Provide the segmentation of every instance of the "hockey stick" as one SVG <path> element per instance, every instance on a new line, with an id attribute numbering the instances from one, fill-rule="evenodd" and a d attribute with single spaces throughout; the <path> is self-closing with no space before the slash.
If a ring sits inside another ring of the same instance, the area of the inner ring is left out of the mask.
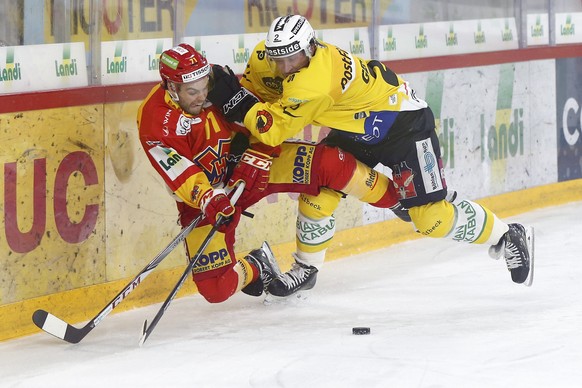
<path id="1" fill-rule="evenodd" d="M 186 237 L 197 225 L 202 220 L 203 216 L 202 214 L 197 217 L 172 240 L 147 266 L 143 268 L 137 276 L 131 281 L 92 319 L 83 328 L 77 328 L 46 311 L 41 309 L 37 310 L 33 313 L 32 319 L 35 325 L 46 332 L 56 337 L 64 340 L 70 343 L 78 343 L 90 332 L 142 282 L 167 256 L 177 245 L 183 241 Z"/>
<path id="2" fill-rule="evenodd" d="M 216 223 L 212 228 L 194 256 L 193 256 L 178 282 L 166 299 L 151 322 L 149 326 L 147 320 L 145 320 L 143 327 L 142 335 L 139 341 L 139 346 L 141 347 L 150 335 L 180 289 L 196 264 L 204 251 L 214 236 L 214 235 L 223 222 L 224 220 L 222 216 L 220 216 Z M 234 205 L 242 193 L 245 185 L 244 183 L 239 184 L 231 200 Z"/>

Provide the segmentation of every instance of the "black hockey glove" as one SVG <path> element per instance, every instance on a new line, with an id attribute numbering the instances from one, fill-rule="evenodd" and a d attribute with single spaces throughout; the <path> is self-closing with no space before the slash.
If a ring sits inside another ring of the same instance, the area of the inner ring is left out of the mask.
<path id="1" fill-rule="evenodd" d="M 390 209 L 397 217 L 406 222 L 411 222 L 411 218 L 409 214 L 409 210 L 408 209 L 403 207 L 400 203 L 397 203 L 397 204 L 390 208 Z"/>
<path id="2" fill-rule="evenodd" d="M 232 71 L 228 66 L 222 67 L 218 65 L 212 65 L 213 77 L 213 84 L 212 88 L 209 92 L 207 98 L 211 103 L 221 109 L 228 122 L 243 122 L 246 114 L 253 105 L 258 102 L 257 98 L 247 90 L 241 86 L 237 76 Z"/>

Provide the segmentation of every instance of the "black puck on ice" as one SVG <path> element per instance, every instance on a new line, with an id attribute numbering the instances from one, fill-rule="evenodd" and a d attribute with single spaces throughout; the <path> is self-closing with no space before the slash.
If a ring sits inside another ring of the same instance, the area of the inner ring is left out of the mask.
<path id="1" fill-rule="evenodd" d="M 366 335 L 370 334 L 370 328 L 368 327 L 353 327 L 352 329 L 352 333 L 355 335 Z"/>

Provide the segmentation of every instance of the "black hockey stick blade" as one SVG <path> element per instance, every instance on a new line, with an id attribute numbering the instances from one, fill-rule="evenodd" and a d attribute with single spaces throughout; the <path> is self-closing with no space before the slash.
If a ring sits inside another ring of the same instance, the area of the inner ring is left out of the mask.
<path id="1" fill-rule="evenodd" d="M 78 343 L 90 332 L 126 298 L 168 255 L 176 246 L 180 244 L 202 219 L 203 214 L 193 220 L 188 226 L 181 230 L 179 234 L 147 265 L 141 271 L 136 277 L 132 280 L 92 319 L 83 327 L 79 329 L 73 326 L 52 314 L 44 310 L 38 310 L 33 313 L 32 319 L 35 325 L 46 332 L 56 337 L 71 343 Z"/>
<path id="2" fill-rule="evenodd" d="M 146 333 L 148 325 L 146 324 L 148 323 L 147 318 L 144 322 L 142 329 L 142 331 L 139 342 L 139 346 L 142 347 L 143 344 L 147 338 Z"/>
<path id="3" fill-rule="evenodd" d="M 45 310 L 39 309 L 33 313 L 32 319 L 36 326 L 56 337 L 71 343 L 75 344 L 81 341 L 92 329 L 89 324 L 80 329 L 76 328 Z"/>

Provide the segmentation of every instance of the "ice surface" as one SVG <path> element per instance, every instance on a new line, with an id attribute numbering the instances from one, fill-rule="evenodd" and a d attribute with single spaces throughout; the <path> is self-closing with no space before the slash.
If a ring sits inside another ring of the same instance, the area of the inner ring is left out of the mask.
<path id="1" fill-rule="evenodd" d="M 222 304 L 212 305 L 196 295 L 174 301 L 142 349 L 137 346 L 143 320 L 152 318 L 161 304 L 109 316 L 79 344 L 71 345 L 44 333 L 0 343 L 0 387 L 13 387 L 367 387 L 581 387 L 582 381 L 582 201 L 566 205 L 538 210 L 507 220 L 528 223 L 536 228 L 536 271 L 533 286 L 529 288 L 512 283 L 504 262 L 489 259 L 486 246 L 471 246 L 433 239 L 422 239 L 328 263 L 319 274 L 318 284 L 307 300 L 264 305 L 261 299 L 241 294 Z M 371 335 L 357 336 L 350 334 L 353 326 L 371 327 Z M 94 306 L 97 312 L 104 306 Z"/>

